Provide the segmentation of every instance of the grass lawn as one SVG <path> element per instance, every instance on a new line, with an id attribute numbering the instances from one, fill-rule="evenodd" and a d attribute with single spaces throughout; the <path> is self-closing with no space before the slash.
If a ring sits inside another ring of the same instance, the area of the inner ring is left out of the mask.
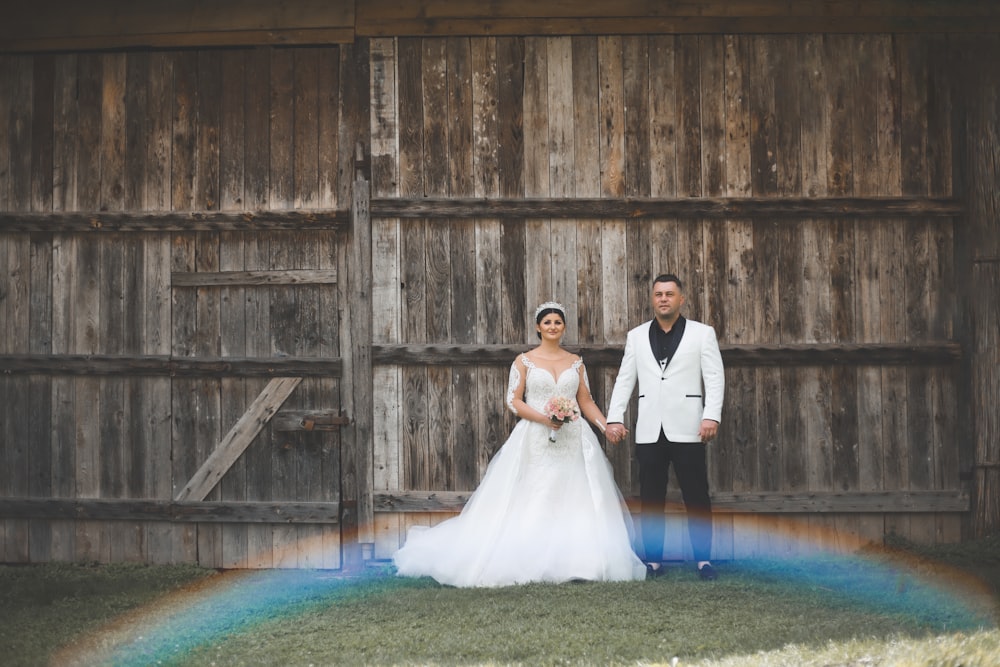
<path id="1" fill-rule="evenodd" d="M 356 577 L 321 571 L 217 571 L 185 567 L 53 565 L 0 567 L 0 663 L 7 665 L 362 665 L 434 664 L 439 665 L 749 665 L 955 665 L 991 667 L 1000 664 L 1000 632 L 997 627 L 1000 580 L 1000 539 L 920 550 L 908 544 L 897 550 L 846 557 L 822 556 L 785 561 L 742 561 L 718 563 L 719 581 L 701 582 L 689 566 L 672 566 L 658 581 L 532 585 L 494 589 L 444 588 L 429 580 L 399 579 L 383 566 Z"/>

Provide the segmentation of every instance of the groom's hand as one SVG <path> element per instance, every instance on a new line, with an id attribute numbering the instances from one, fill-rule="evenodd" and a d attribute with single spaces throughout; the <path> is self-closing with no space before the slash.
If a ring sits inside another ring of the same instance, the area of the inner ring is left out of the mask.
<path id="1" fill-rule="evenodd" d="M 700 434 L 701 442 L 706 443 L 713 439 L 717 434 L 719 423 L 709 419 L 704 419 L 701 423 Z"/>
<path id="2" fill-rule="evenodd" d="M 625 438 L 628 432 L 624 425 L 617 423 L 609 423 L 606 427 L 605 434 L 609 441 L 616 444 Z"/>

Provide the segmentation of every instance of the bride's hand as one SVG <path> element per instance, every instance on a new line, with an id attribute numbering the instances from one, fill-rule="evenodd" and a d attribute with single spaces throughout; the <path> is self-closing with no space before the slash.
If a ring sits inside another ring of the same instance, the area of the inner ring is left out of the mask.
<path id="1" fill-rule="evenodd" d="M 605 434 L 609 441 L 616 444 L 625 438 L 628 432 L 622 424 L 615 423 L 606 425 Z"/>

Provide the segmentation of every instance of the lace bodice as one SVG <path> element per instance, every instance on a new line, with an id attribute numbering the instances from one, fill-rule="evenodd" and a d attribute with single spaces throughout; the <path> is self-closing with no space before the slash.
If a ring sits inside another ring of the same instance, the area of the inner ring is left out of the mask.
<path id="1" fill-rule="evenodd" d="M 554 396 L 562 396 L 575 399 L 579 386 L 579 368 L 582 364 L 582 359 L 577 359 L 570 368 L 565 369 L 558 378 L 554 378 L 550 371 L 538 367 L 530 361 L 526 355 L 522 355 L 522 360 L 527 370 L 524 401 L 533 408 L 542 411 L 547 401 Z"/>
<path id="2" fill-rule="evenodd" d="M 550 371 L 535 365 L 526 355 L 522 354 L 521 360 L 526 369 L 527 375 L 525 379 L 524 402 L 536 410 L 542 411 L 547 401 L 553 396 L 562 396 L 574 399 L 578 393 L 580 376 L 579 369 L 583 364 L 583 360 L 579 358 L 556 379 Z M 520 373 L 515 362 L 511 367 L 506 402 L 509 408 L 516 414 L 516 410 L 513 405 L 514 393 L 520 382 Z M 586 383 L 586 373 L 584 377 Z"/>

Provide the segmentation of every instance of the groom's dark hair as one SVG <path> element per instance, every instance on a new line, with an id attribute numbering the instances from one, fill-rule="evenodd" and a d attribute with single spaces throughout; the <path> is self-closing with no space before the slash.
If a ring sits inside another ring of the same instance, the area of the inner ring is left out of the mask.
<path id="1" fill-rule="evenodd" d="M 676 275 L 667 273 L 669 274 L 660 274 L 653 280 L 652 285 L 653 286 L 658 283 L 665 282 L 673 282 L 677 285 L 678 289 L 683 290 L 683 285 L 680 279 Z"/>

